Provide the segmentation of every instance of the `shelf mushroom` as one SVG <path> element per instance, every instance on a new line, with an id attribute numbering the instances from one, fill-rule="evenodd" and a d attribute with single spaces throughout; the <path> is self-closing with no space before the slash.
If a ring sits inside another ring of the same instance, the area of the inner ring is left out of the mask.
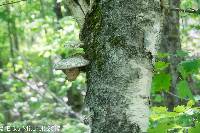
<path id="1" fill-rule="evenodd" d="M 58 70 L 62 70 L 66 75 L 67 76 L 67 80 L 72 81 L 76 79 L 80 72 L 82 67 L 84 67 L 89 64 L 89 61 L 85 59 L 81 56 L 76 56 L 74 57 L 69 57 L 60 61 L 54 65 L 54 69 Z"/>

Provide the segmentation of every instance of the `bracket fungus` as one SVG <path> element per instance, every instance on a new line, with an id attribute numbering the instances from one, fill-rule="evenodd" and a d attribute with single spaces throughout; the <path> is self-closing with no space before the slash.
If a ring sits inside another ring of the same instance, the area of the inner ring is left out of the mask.
<path id="1" fill-rule="evenodd" d="M 54 65 L 54 69 L 58 70 L 62 70 L 66 75 L 67 76 L 67 80 L 72 81 L 74 81 L 76 79 L 80 72 L 82 68 L 88 65 L 89 63 L 89 61 L 85 59 L 81 56 L 77 56 L 73 57 L 69 57 L 60 61 Z"/>

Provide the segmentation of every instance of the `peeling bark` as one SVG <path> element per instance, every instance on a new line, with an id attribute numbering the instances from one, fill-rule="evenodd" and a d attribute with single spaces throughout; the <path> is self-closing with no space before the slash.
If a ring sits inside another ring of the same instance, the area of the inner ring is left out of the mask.
<path id="1" fill-rule="evenodd" d="M 152 74 L 152 69 L 153 57 L 156 52 L 157 48 L 160 44 L 161 26 L 162 20 L 159 0 L 101 0 L 96 0 L 90 12 L 86 14 L 85 22 L 81 31 L 80 38 L 85 43 L 84 47 L 86 54 L 86 58 L 91 62 L 86 69 L 88 87 L 86 97 L 86 101 L 91 113 L 91 133 L 131 133 L 146 132 L 148 127 L 149 107 L 149 102 Z"/>
<path id="2" fill-rule="evenodd" d="M 85 16 L 88 12 L 90 8 L 90 6 L 88 4 L 88 0 L 65 0 L 65 4 L 69 10 L 71 14 L 76 20 L 82 29 L 83 23 L 84 25 Z"/>

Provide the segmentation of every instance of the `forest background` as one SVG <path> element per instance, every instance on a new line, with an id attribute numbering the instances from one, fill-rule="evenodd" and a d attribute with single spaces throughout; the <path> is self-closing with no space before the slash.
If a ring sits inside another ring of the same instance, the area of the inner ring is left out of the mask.
<path id="1" fill-rule="evenodd" d="M 61 71 L 57 71 L 53 69 L 54 64 L 60 60 L 76 54 L 84 53 L 83 48 L 72 49 L 64 47 L 71 42 L 79 42 L 79 36 L 80 28 L 73 17 L 71 16 L 67 6 L 62 0 L 50 0 L 46 1 L 40 0 L 31 0 L 23 1 L 11 4 L 3 4 L 7 1 L 0 1 L 0 124 L 22 127 L 28 125 L 57 125 L 61 126 L 61 132 L 66 133 L 85 133 L 89 132 L 89 127 L 87 124 L 87 117 L 88 113 L 87 109 L 84 105 L 84 97 L 86 93 L 85 74 L 81 73 L 75 81 L 71 82 L 66 80 L 65 76 Z M 199 71 L 200 65 L 200 13 L 178 12 L 180 16 L 179 20 L 180 24 L 179 31 L 181 46 L 179 49 L 175 49 L 174 53 L 159 51 L 154 68 L 154 75 L 152 84 L 151 99 L 151 111 L 149 132 L 156 133 L 156 132 L 163 133 L 167 131 L 172 132 L 183 132 L 188 131 L 192 133 L 198 133 L 200 130 L 200 111 L 199 107 L 200 95 L 200 75 Z M 180 9 L 200 9 L 200 0 L 181 0 Z M 181 78 L 174 85 L 173 78 L 173 73 L 170 72 L 172 64 L 168 58 L 172 55 L 181 60 L 175 65 L 178 74 Z M 172 102 L 167 99 L 174 99 Z"/>

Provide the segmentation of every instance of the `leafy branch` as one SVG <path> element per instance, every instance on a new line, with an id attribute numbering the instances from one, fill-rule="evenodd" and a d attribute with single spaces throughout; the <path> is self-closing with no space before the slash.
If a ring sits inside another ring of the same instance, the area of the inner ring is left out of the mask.
<path id="1" fill-rule="evenodd" d="M 163 9 L 168 12 L 173 11 L 181 12 L 185 13 L 189 13 L 196 14 L 200 15 L 200 9 L 196 9 L 190 8 L 186 9 L 176 8 L 172 8 L 168 6 L 161 6 L 162 8 Z"/>
<path id="2" fill-rule="evenodd" d="M 19 1 L 14 1 L 2 2 L 0 5 L 0 6 L 4 6 L 17 3 L 24 1 L 28 1 L 26 0 L 17 0 Z"/>
<path id="3" fill-rule="evenodd" d="M 43 93 L 47 93 L 53 97 L 56 102 L 65 107 L 65 113 L 69 116 L 74 117 L 72 118 L 77 118 L 79 120 L 83 119 L 79 116 L 80 115 L 71 110 L 71 108 L 67 105 L 66 104 L 63 100 L 57 97 L 53 92 L 48 89 L 47 88 L 45 84 L 40 81 L 39 80 L 40 86 L 36 81 L 32 80 L 28 80 L 22 77 L 17 76 L 16 74 L 12 73 L 11 76 L 15 79 L 21 81 L 23 83 L 24 83 L 34 91 L 42 97 L 43 97 Z"/>
<path id="4" fill-rule="evenodd" d="M 165 93 L 169 93 L 167 94 L 171 95 L 179 99 L 185 100 L 186 101 L 190 101 L 192 99 L 184 98 L 183 98 L 175 94 L 168 91 L 168 92 Z"/>
<path id="5" fill-rule="evenodd" d="M 188 13 L 196 14 L 200 14 L 200 9 L 191 9 L 193 8 L 186 9 L 176 8 L 172 8 L 168 6 L 166 6 L 161 3 L 161 8 L 169 12 L 170 11 L 174 11 Z M 24 1 L 28 1 L 26 0 L 17 0 L 19 1 L 15 1 L 5 2 L 1 3 L 0 6 L 4 6 L 17 3 Z"/>
<path id="6" fill-rule="evenodd" d="M 33 78 L 31 79 L 30 80 L 25 77 L 21 77 L 17 75 L 14 73 L 11 74 L 11 78 L 12 77 L 17 80 L 20 81 L 28 86 L 32 90 L 38 94 L 42 97 L 44 96 L 44 93 L 48 93 L 52 98 L 53 96 L 53 100 L 62 106 L 66 107 L 65 108 L 65 113 L 69 116 L 73 118 L 75 118 L 80 121 L 83 121 L 82 117 L 77 113 L 72 110 L 62 99 L 58 97 L 49 89 L 48 90 L 47 81 L 43 81 L 39 76 L 34 74 L 32 70 L 33 70 L 31 66 L 30 66 L 26 57 L 14 48 L 14 50 L 22 59 L 25 64 L 24 70 L 30 75 L 33 75 Z"/>

